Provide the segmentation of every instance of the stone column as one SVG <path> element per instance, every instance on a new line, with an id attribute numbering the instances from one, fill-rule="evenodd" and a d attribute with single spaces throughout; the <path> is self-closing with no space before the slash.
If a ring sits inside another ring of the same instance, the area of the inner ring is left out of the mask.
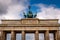
<path id="1" fill-rule="evenodd" d="M 26 32 L 22 31 L 22 40 L 25 40 L 25 33 Z"/>
<path id="2" fill-rule="evenodd" d="M 6 36 L 5 38 L 5 33 L 2 31 L 0 31 L 0 40 L 5 40 Z"/>
<path id="3" fill-rule="evenodd" d="M 45 37 L 45 40 L 49 40 L 49 30 L 46 30 L 45 35 L 44 39 Z"/>
<path id="4" fill-rule="evenodd" d="M 11 40 L 16 40 L 16 35 L 14 31 L 11 31 Z"/>
<path id="5" fill-rule="evenodd" d="M 58 39 L 59 40 L 60 40 L 60 29 L 59 31 L 58 34 L 59 32 Z"/>
<path id="6" fill-rule="evenodd" d="M 2 32 L 0 30 L 0 40 L 2 40 Z"/>
<path id="7" fill-rule="evenodd" d="M 60 31 L 59 29 L 59 35 L 58 33 L 59 37 L 58 35 L 58 40 L 60 40 Z"/>
<path id="8" fill-rule="evenodd" d="M 35 40 L 39 40 L 39 32 L 37 30 L 35 33 Z"/>
<path id="9" fill-rule="evenodd" d="M 59 33 L 58 29 L 55 33 L 55 40 L 60 40 L 59 37 Z"/>

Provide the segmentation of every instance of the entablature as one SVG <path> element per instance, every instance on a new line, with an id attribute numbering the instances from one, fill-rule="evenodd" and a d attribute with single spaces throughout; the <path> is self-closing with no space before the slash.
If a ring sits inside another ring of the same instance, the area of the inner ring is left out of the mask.
<path id="1" fill-rule="evenodd" d="M 54 25 L 50 25 L 38 24 L 16 24 L 18 25 L 14 24 L 0 24 L 0 27 L 59 27 L 59 24 Z"/>
<path id="2" fill-rule="evenodd" d="M 20 24 L 20 25 L 24 24 L 28 25 L 29 23 L 29 25 L 33 24 L 37 25 L 35 24 L 42 25 L 54 25 L 58 24 L 58 19 L 43 19 L 31 18 L 24 18 L 26 19 L 16 20 L 2 20 L 2 23 L 0 24 L 14 24 L 12 25 L 17 24 L 15 25 Z"/>

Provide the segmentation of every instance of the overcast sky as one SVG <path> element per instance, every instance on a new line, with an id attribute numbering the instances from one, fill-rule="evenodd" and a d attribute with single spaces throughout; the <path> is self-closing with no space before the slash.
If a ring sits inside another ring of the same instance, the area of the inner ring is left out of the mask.
<path id="1" fill-rule="evenodd" d="M 29 5 L 31 5 L 31 10 L 33 13 L 33 14 L 37 12 L 37 18 L 42 19 L 60 19 L 59 16 L 60 18 L 60 7 L 59 3 L 60 5 L 60 0 L 0 0 L 0 19 L 19 19 L 23 18 L 23 12 L 27 12 L 28 6 Z"/>

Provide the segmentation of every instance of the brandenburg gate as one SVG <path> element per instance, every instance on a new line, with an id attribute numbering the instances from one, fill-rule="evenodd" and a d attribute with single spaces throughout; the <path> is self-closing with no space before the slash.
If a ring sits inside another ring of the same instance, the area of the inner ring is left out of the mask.
<path id="1" fill-rule="evenodd" d="M 16 40 L 16 33 L 21 33 L 22 34 L 21 39 L 22 40 L 27 40 L 25 39 L 26 37 L 26 33 L 34 33 L 35 35 L 35 40 L 39 40 L 39 33 L 44 33 L 44 40 L 50 40 L 49 35 L 49 33 L 53 33 L 54 35 L 54 40 L 60 40 L 59 30 L 58 19 L 40 19 L 40 20 L 36 18 L 25 18 L 27 19 L 15 20 L 2 20 L 2 24 L 0 24 L 0 40 L 6 40 L 6 36 L 8 32 L 9 33 L 11 34 L 11 40 Z"/>

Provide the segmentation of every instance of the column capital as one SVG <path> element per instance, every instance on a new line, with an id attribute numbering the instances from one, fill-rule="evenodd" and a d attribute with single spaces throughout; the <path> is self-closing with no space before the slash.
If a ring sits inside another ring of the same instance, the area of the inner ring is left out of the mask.
<path id="1" fill-rule="evenodd" d="M 35 33 L 39 33 L 37 29 Z"/>

